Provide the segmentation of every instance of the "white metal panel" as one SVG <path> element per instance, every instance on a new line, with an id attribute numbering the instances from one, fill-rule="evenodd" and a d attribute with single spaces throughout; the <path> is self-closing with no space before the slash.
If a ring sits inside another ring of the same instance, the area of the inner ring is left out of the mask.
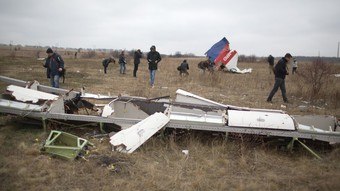
<path id="1" fill-rule="evenodd" d="M 42 111 L 44 107 L 39 105 L 25 103 L 13 101 L 2 99 L 0 99 L 0 106 L 4 106 L 5 107 L 19 109 L 25 111 Z"/>
<path id="2" fill-rule="evenodd" d="M 170 120 L 165 114 L 157 112 L 136 124 L 127 129 L 122 130 L 114 135 L 110 138 L 110 142 L 114 147 L 116 150 L 122 152 L 127 153 L 131 153 L 134 151 L 146 141 L 153 135 L 168 123 Z"/>
<path id="3" fill-rule="evenodd" d="M 35 90 L 25 88 L 13 85 L 9 85 L 7 88 L 8 91 L 12 92 L 12 97 L 13 95 L 16 99 L 17 100 L 24 101 L 22 102 L 30 101 L 34 103 L 38 102 L 40 100 L 57 100 L 59 96 L 43 92 Z"/>
<path id="4" fill-rule="evenodd" d="M 263 128 L 270 129 L 291 130 L 295 130 L 294 122 L 292 118 L 292 117 L 287 114 L 278 113 L 266 112 L 250 111 L 246 111 L 228 110 L 228 124 L 229 126 L 240 127 L 244 127 Z"/>
<path id="5" fill-rule="evenodd" d="M 123 118 L 142 119 L 144 119 L 148 117 L 149 115 L 143 111 L 137 106 L 130 102 L 119 101 L 119 100 L 113 102 L 113 108 L 111 103 L 110 105 L 114 111 L 112 114 L 112 117 Z"/>
<path id="6" fill-rule="evenodd" d="M 304 131 L 319 132 L 324 133 L 333 132 L 333 130 L 332 129 L 330 126 L 328 130 L 326 130 L 320 129 L 313 126 L 311 126 L 299 124 L 298 126 L 298 130 L 300 131 Z M 335 132 L 333 133 L 338 133 L 340 132 Z"/>
<path id="7" fill-rule="evenodd" d="M 107 117 L 111 115 L 112 115 L 113 111 L 114 113 L 113 104 L 117 99 L 115 99 L 113 100 L 109 103 L 104 105 L 103 111 L 101 115 L 103 117 Z"/>
<path id="8" fill-rule="evenodd" d="M 252 108 L 235 106 L 231 105 L 226 105 L 207 99 L 202 97 L 180 89 L 179 88 L 176 92 L 176 102 L 181 102 L 186 103 L 197 104 L 213 106 L 219 106 L 227 108 L 232 108 L 238 110 L 242 110 L 261 111 L 266 111 L 271 112 L 284 113 L 284 111 L 280 110 L 264 109 Z"/>
<path id="9" fill-rule="evenodd" d="M 85 93 L 80 95 L 82 96 L 80 97 L 85 98 L 100 99 L 106 99 L 115 98 L 112 96 L 97 94 Z"/>
<path id="10" fill-rule="evenodd" d="M 176 102 L 180 102 L 196 104 L 208 105 L 217 106 L 227 107 L 228 106 L 223 104 L 204 98 L 199 96 L 191 93 L 189 92 L 183 91 L 185 90 L 178 89 L 176 92 Z"/>
<path id="11" fill-rule="evenodd" d="M 335 130 L 334 127 L 336 127 L 337 120 L 336 117 L 327 115 L 293 115 L 292 117 L 300 124 L 302 124 L 308 126 L 313 126 L 313 127 L 327 131 L 331 128 L 333 132 Z"/>
<path id="12" fill-rule="evenodd" d="M 223 115 L 218 116 L 218 115 L 198 114 L 191 113 L 175 112 L 171 112 L 170 115 L 170 119 L 173 120 L 183 121 L 194 122 L 200 122 L 213 123 L 224 124 L 225 122 L 223 117 L 221 116 Z"/>
<path id="13" fill-rule="evenodd" d="M 60 98 L 52 102 L 52 103 L 48 110 L 51 113 L 65 113 L 65 110 L 63 97 L 60 97 Z"/>

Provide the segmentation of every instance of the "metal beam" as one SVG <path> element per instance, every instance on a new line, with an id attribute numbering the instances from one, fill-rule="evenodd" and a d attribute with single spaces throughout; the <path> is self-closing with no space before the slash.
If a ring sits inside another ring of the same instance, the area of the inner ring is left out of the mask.
<path id="1" fill-rule="evenodd" d="M 329 133 L 298 131 L 274 130 L 270 129 L 266 129 L 243 127 L 237 127 L 227 126 L 222 124 L 210 123 L 189 122 L 172 120 L 165 126 L 171 128 L 198 130 L 207 131 L 226 132 L 231 133 L 252 134 L 269 136 L 288 137 L 295 137 L 300 138 L 317 140 L 335 143 L 340 143 L 340 133 L 335 132 Z M 4 107 L 0 107 L 0 112 L 23 116 L 27 117 L 38 118 L 47 118 L 63 120 L 82 121 L 90 122 L 107 123 L 122 125 L 131 126 L 141 121 L 141 119 L 101 117 L 101 116 L 80 115 L 72 114 L 51 113 L 45 112 L 29 112 L 16 109 L 8 108 Z"/>

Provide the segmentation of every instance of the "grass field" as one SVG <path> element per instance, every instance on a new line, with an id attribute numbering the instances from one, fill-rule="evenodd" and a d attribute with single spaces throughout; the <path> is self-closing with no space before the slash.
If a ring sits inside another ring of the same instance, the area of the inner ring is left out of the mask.
<path id="1" fill-rule="evenodd" d="M 291 153 L 260 137 L 233 135 L 227 141 L 224 136 L 217 134 L 188 131 L 167 134 L 167 136 L 154 136 L 134 153 L 129 155 L 112 152 L 107 138 L 101 139 L 90 139 L 96 146 L 87 161 L 79 160 L 72 162 L 39 154 L 40 143 L 48 136 L 39 125 L 28 125 L 21 122 L 27 119 L 4 115 L 0 115 L 0 190 L 340 190 L 340 148 L 327 146 L 320 143 L 309 143 L 323 159 L 318 161 L 302 148 L 296 147 Z M 302 102 L 308 101 L 308 89 L 299 75 L 289 75 L 286 80 L 287 94 L 291 103 L 285 105 L 279 92 L 275 95 L 272 104 L 265 102 L 274 82 L 273 75 L 270 75 L 266 63 L 239 63 L 239 68 L 253 68 L 253 73 L 245 75 L 217 72 L 212 75 L 200 73 L 196 66 L 202 58 L 187 58 L 190 68 L 188 77 L 180 77 L 176 69 L 183 59 L 163 58 L 156 74 L 156 87 L 151 89 L 148 84 L 149 77 L 145 58 L 142 62 L 136 78 L 132 78 L 133 62 L 129 57 L 126 75 L 120 75 L 118 65 L 110 63 L 108 74 L 104 75 L 100 59 L 79 59 L 65 58 L 67 71 L 65 84 L 61 84 L 61 88 L 78 90 L 85 85 L 87 92 L 116 95 L 123 94 L 147 97 L 154 97 L 168 95 L 174 97 L 175 91 L 179 88 L 218 102 L 239 106 L 285 110 L 290 114 L 316 114 L 340 116 L 340 106 L 338 99 L 340 88 L 339 78 L 333 78 L 321 90 L 319 98 L 311 103 Z M 0 56 L 0 74 L 23 80 L 37 80 L 42 84 L 49 84 L 41 61 L 28 57 Z M 84 133 L 93 132 L 98 127 L 87 127 L 80 129 L 63 129 L 87 139 Z M 102 164 L 109 161 L 115 165 L 116 172 L 110 171 Z M 340 72 L 340 65 L 333 65 L 334 74 Z M 189 150 L 189 155 L 185 156 L 182 152 L 183 148 Z M 299 105 L 308 105 L 307 109 L 300 110 Z M 7 84 L 0 83 L 0 87 L 3 91 Z M 301 63 L 299 70 L 309 63 Z"/>

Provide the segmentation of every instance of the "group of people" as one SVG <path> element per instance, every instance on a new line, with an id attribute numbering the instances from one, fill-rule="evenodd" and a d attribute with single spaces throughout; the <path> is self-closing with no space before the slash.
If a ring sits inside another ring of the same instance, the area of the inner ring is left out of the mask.
<path id="1" fill-rule="evenodd" d="M 56 53 L 49 47 L 46 51 L 48 57 L 43 65 L 47 70 L 46 74 L 50 81 L 52 87 L 59 88 L 59 79 L 63 74 L 64 70 L 64 62 L 60 55 Z M 158 64 L 161 60 L 160 54 L 156 51 L 156 47 L 154 45 L 150 47 L 150 52 L 147 54 L 148 68 L 150 72 L 150 85 L 153 89 L 154 86 L 156 70 L 158 69 Z M 134 64 L 133 77 L 137 77 L 138 66 L 142 57 L 142 53 L 140 49 L 134 52 Z M 118 62 L 120 66 L 120 74 L 126 74 L 126 62 L 125 53 L 126 52 L 122 51 L 119 56 Z M 115 63 L 115 60 L 113 56 L 103 60 L 102 64 L 104 68 L 104 72 L 106 75 L 108 66 L 111 62 Z"/>
<path id="2" fill-rule="evenodd" d="M 291 60 L 293 58 L 291 54 L 287 53 L 286 55 L 279 60 L 274 67 L 274 57 L 271 55 L 269 55 L 268 60 L 270 73 L 274 72 L 275 78 L 275 82 L 273 87 L 267 99 L 267 102 L 272 102 L 272 98 L 278 90 L 280 88 L 284 102 L 287 103 L 288 99 L 286 95 L 285 79 L 286 75 L 289 75 L 287 65 Z M 46 68 L 47 79 L 49 78 L 52 87 L 59 88 L 59 80 L 65 71 L 64 66 L 64 62 L 61 56 L 53 51 L 50 47 L 46 51 L 48 56 L 43 66 Z M 150 85 L 153 89 L 154 86 L 156 72 L 158 68 L 158 64 L 161 60 L 160 54 L 156 51 L 156 47 L 154 45 L 150 47 L 150 51 L 147 55 L 148 67 L 150 74 Z M 142 52 L 138 49 L 134 54 L 134 65 L 133 76 L 137 77 L 138 66 L 142 57 Z M 125 74 L 126 68 L 126 59 L 123 50 L 119 56 L 120 72 L 121 74 Z M 184 60 L 177 69 L 180 75 L 189 75 L 188 71 L 189 67 L 187 60 Z M 104 68 L 104 72 L 106 75 L 108 66 L 111 62 L 115 63 L 113 56 L 102 61 Z M 203 70 L 208 69 L 211 64 L 209 60 L 207 61 L 203 61 L 198 64 L 198 67 Z M 296 73 L 297 69 L 297 62 L 294 58 L 292 66 L 292 74 Z"/>

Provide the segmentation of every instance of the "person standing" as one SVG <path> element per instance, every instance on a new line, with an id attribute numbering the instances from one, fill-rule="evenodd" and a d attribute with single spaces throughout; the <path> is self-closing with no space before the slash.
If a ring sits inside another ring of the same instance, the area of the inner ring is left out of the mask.
<path id="1" fill-rule="evenodd" d="M 297 64 L 298 64 L 295 58 L 294 61 L 292 63 L 292 74 L 296 73 L 297 71 L 297 66 L 298 68 Z"/>
<path id="2" fill-rule="evenodd" d="M 190 75 L 189 74 L 187 70 L 189 70 L 189 66 L 187 62 L 187 60 L 184 60 L 178 68 L 180 76 L 186 75 Z"/>
<path id="3" fill-rule="evenodd" d="M 119 56 L 120 71 L 120 74 L 125 74 L 126 68 L 126 61 L 124 53 L 124 52 L 123 50 Z"/>
<path id="4" fill-rule="evenodd" d="M 134 52 L 134 64 L 133 77 L 137 77 L 136 75 L 137 73 L 139 63 L 140 65 L 140 60 L 142 57 L 142 53 L 140 49 L 138 49 L 138 50 Z"/>
<path id="5" fill-rule="evenodd" d="M 275 78 L 275 82 L 274 86 L 269 95 L 267 99 L 267 102 L 272 102 L 272 99 L 276 92 L 277 92 L 278 88 L 280 88 L 282 94 L 283 100 L 286 103 L 288 103 L 288 99 L 286 95 L 285 79 L 286 75 L 288 75 L 289 74 L 287 70 L 287 63 L 291 60 L 292 56 L 290 53 L 288 53 L 284 56 L 286 57 L 281 58 L 275 66 L 274 70 Z"/>
<path id="6" fill-rule="evenodd" d="M 59 80 L 62 73 L 64 69 L 64 62 L 60 55 L 56 53 L 55 54 L 51 48 L 48 48 L 46 51 L 48 58 L 47 58 L 43 67 L 47 68 L 47 78 L 50 78 L 50 82 L 52 87 L 59 88 Z"/>
<path id="7" fill-rule="evenodd" d="M 147 54 L 148 68 L 150 72 L 150 85 L 153 89 L 154 86 L 155 76 L 156 71 L 158 68 L 158 64 L 161 60 L 161 56 L 160 56 L 159 52 L 156 51 L 156 47 L 153 45 L 152 47 L 151 45 L 150 52 Z"/>
<path id="8" fill-rule="evenodd" d="M 269 73 L 271 74 L 274 70 L 274 57 L 271 55 L 269 55 L 267 59 L 267 60 L 269 64 Z"/>
<path id="9" fill-rule="evenodd" d="M 113 57 L 112 56 L 108 58 L 103 60 L 102 63 L 104 68 L 104 72 L 106 75 L 107 71 L 107 68 L 110 62 L 111 64 L 111 62 L 115 63 L 115 61 Z"/>

